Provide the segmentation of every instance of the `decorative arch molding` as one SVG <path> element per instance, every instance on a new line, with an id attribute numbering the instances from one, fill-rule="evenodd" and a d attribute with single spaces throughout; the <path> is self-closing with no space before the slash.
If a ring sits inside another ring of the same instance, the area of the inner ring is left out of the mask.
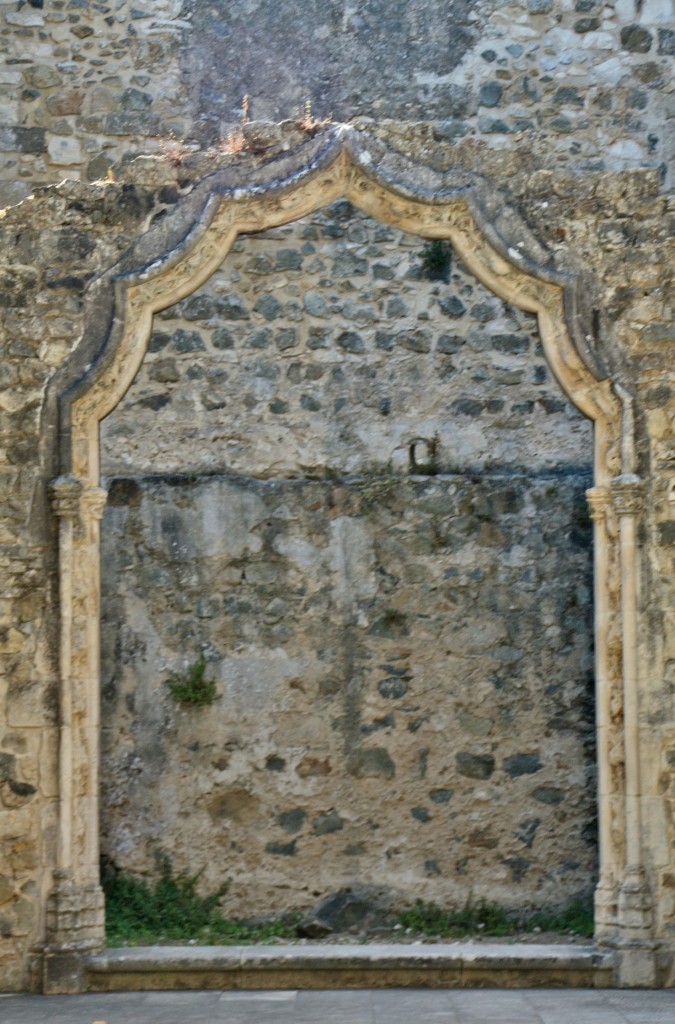
<path id="1" fill-rule="evenodd" d="M 641 831 L 638 720 L 636 525 L 641 508 L 642 482 L 635 476 L 630 399 L 616 390 L 577 329 L 575 281 L 544 265 L 547 255 L 523 227 L 517 240 L 505 240 L 485 212 L 496 207 L 487 183 L 464 172 L 439 173 L 413 164 L 349 127 L 337 126 L 290 154 L 257 169 L 228 168 L 202 181 L 188 198 L 175 238 L 165 228 L 140 238 L 134 254 L 97 284 L 96 302 L 103 298 L 109 321 L 93 318 L 60 390 L 60 476 L 51 483 L 53 506 L 59 522 L 60 670 L 59 834 L 55 882 L 48 901 L 45 988 L 63 991 L 81 988 L 83 955 L 103 943 L 103 902 L 98 882 L 99 632 L 99 523 L 106 497 L 99 480 L 99 423 L 113 411 L 133 381 L 145 355 L 154 314 L 196 291 L 222 263 L 238 234 L 254 232 L 296 221 L 343 197 L 371 217 L 428 239 L 448 239 L 468 268 L 493 294 L 537 316 L 545 357 L 562 390 L 594 425 L 594 487 L 587 493 L 594 526 L 596 683 L 600 878 L 596 893 L 596 939 L 631 951 L 618 957 L 623 984 L 649 983 L 654 967 L 649 894 L 644 875 Z"/>

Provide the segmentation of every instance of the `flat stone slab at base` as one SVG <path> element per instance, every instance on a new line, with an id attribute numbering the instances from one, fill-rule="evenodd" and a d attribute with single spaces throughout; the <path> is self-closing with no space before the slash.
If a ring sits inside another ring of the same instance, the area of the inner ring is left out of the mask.
<path id="1" fill-rule="evenodd" d="M 564 945 L 459 944 L 332 946 L 318 945 L 258 946 L 148 947 L 109 949 L 86 958 L 86 989 L 99 992 L 148 990 L 384 988 L 397 987 L 447 988 L 612 987 L 614 976 L 614 958 L 592 946 Z"/>

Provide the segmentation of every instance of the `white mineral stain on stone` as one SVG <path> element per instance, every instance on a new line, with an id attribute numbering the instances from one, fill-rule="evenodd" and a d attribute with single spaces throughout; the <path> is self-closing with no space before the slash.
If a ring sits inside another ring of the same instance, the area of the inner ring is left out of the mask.
<path id="1" fill-rule="evenodd" d="M 414 75 L 415 82 L 421 85 L 428 85 L 433 86 L 444 85 L 450 83 L 453 77 L 452 74 L 439 75 L 435 73 L 418 71 Z"/>
<path id="2" fill-rule="evenodd" d="M 281 536 L 274 539 L 273 547 L 277 552 L 297 565 L 304 570 L 313 569 L 320 572 L 322 565 L 323 553 L 321 549 L 299 537 L 285 537 Z"/>
<path id="3" fill-rule="evenodd" d="M 647 25 L 645 24 L 664 25 L 675 20 L 675 3 L 671 0 L 644 0 L 638 19 L 640 24 Z"/>
<path id="4" fill-rule="evenodd" d="M 53 164 L 64 166 L 76 165 L 80 163 L 82 159 L 82 154 L 80 144 L 76 138 L 68 136 L 52 136 L 49 141 L 47 147 L 50 159 Z"/>
<path id="5" fill-rule="evenodd" d="M 618 161 L 639 161 L 644 157 L 643 149 L 635 142 L 631 140 L 622 140 L 611 145 L 608 150 L 609 157 Z"/>
<path id="6" fill-rule="evenodd" d="M 366 524 L 350 517 L 339 517 L 331 522 L 331 568 L 336 575 L 335 592 L 337 601 L 344 614 L 349 615 L 355 611 L 358 599 L 371 597 L 377 592 L 377 585 L 372 572 L 375 561 L 373 539 Z"/>
<path id="7" fill-rule="evenodd" d="M 242 716 L 274 706 L 283 707 L 288 694 L 288 680 L 302 676 L 307 666 L 307 658 L 291 658 L 282 648 L 273 648 L 263 654 L 252 652 L 225 658 L 221 663 L 218 678 L 222 684 L 224 702 L 231 714 Z"/>
<path id="8" fill-rule="evenodd" d="M 614 36 L 608 32 L 604 31 L 588 32 L 583 38 L 581 45 L 585 49 L 614 50 L 618 49 L 618 44 Z"/>
<path id="9" fill-rule="evenodd" d="M 44 25 L 44 19 L 37 11 L 19 11 L 17 12 L 8 12 L 5 17 L 8 24 L 12 24 L 24 27 L 40 27 Z"/>
<path id="10" fill-rule="evenodd" d="M 480 622 L 466 624 L 456 629 L 449 629 L 446 634 L 444 642 L 450 650 L 458 654 L 466 653 L 473 654 L 485 650 L 495 644 L 505 636 L 505 630 L 503 622 L 495 618 L 491 620 L 484 616 Z"/>
<path id="11" fill-rule="evenodd" d="M 205 496 L 206 500 L 200 505 L 202 542 L 201 549 L 206 555 L 225 554 L 235 558 L 241 556 L 246 549 L 252 552 L 260 551 L 262 544 L 261 538 L 254 532 L 255 528 L 266 516 L 265 504 L 252 492 L 218 481 L 210 485 L 206 490 Z"/>
<path id="12" fill-rule="evenodd" d="M 266 516 L 265 504 L 253 493 L 230 485 L 223 481 L 213 481 L 202 489 L 197 507 L 180 507 L 170 504 L 153 504 L 144 506 L 142 516 L 145 540 L 150 550 L 161 551 L 169 561 L 186 561 L 198 553 L 206 556 L 227 555 L 233 558 L 240 557 L 245 551 L 256 552 L 261 549 L 261 539 L 253 530 Z"/>
<path id="13" fill-rule="evenodd" d="M 570 30 L 557 27 L 548 31 L 540 40 L 542 45 L 547 47 L 551 47 L 554 52 L 558 54 L 565 51 L 572 51 L 576 50 L 580 42 L 580 36 Z"/>

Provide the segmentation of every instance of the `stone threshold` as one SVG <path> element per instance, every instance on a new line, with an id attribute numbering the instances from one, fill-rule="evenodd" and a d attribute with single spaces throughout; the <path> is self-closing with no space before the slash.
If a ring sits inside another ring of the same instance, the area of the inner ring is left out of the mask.
<path id="1" fill-rule="evenodd" d="M 524 987 L 605 988 L 614 985 L 614 957 L 593 946 L 566 945 L 523 945 L 458 943 L 426 945 L 405 945 L 380 944 L 332 946 L 318 944 L 261 946 L 141 947 L 108 949 L 88 957 L 85 964 L 87 991 L 193 990 L 202 989 L 296 989 L 418 987 L 423 988 L 507 988 Z"/>

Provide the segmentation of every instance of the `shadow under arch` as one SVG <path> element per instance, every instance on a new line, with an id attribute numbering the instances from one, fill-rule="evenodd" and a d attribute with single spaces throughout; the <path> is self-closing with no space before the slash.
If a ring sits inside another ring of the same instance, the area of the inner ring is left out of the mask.
<path id="1" fill-rule="evenodd" d="M 637 675 L 631 627 L 636 615 L 634 538 L 623 527 L 634 529 L 639 487 L 630 463 L 629 417 L 573 323 L 575 282 L 526 255 L 528 242 L 509 245 L 485 216 L 487 184 L 464 172 L 443 174 L 411 163 L 350 127 L 336 126 L 290 155 L 257 169 L 226 168 L 201 182 L 191 200 L 194 215 L 187 229 L 168 246 L 165 236 L 144 239 L 131 261 L 113 269 L 97 286 L 108 298 L 109 321 L 106 330 L 95 324 L 71 362 L 70 381 L 61 379 L 59 444 L 61 475 L 51 484 L 54 508 L 59 520 L 60 656 L 60 701 L 61 711 L 58 851 L 48 941 L 56 950 L 68 942 L 67 908 L 73 896 L 83 912 L 91 909 L 91 928 L 82 938 L 93 949 L 103 942 L 103 911 L 98 879 L 99 624 L 99 523 L 107 495 L 99 486 L 99 423 L 114 409 L 129 388 L 143 360 L 150 335 L 153 314 L 190 295 L 214 273 L 240 233 L 261 231 L 300 219 L 337 200 L 346 199 L 369 216 L 428 239 L 448 239 L 469 270 L 494 294 L 523 310 L 536 314 L 546 361 L 564 393 L 594 425 L 594 485 L 588 493 L 594 527 L 596 683 L 600 861 L 600 880 L 596 893 L 596 936 L 611 937 L 617 933 L 619 891 L 631 869 L 642 870 L 631 781 L 619 788 L 610 764 L 610 749 L 623 744 L 626 775 L 637 754 L 626 739 Z M 625 706 L 623 737 L 612 722 L 611 701 L 618 694 Z"/>

